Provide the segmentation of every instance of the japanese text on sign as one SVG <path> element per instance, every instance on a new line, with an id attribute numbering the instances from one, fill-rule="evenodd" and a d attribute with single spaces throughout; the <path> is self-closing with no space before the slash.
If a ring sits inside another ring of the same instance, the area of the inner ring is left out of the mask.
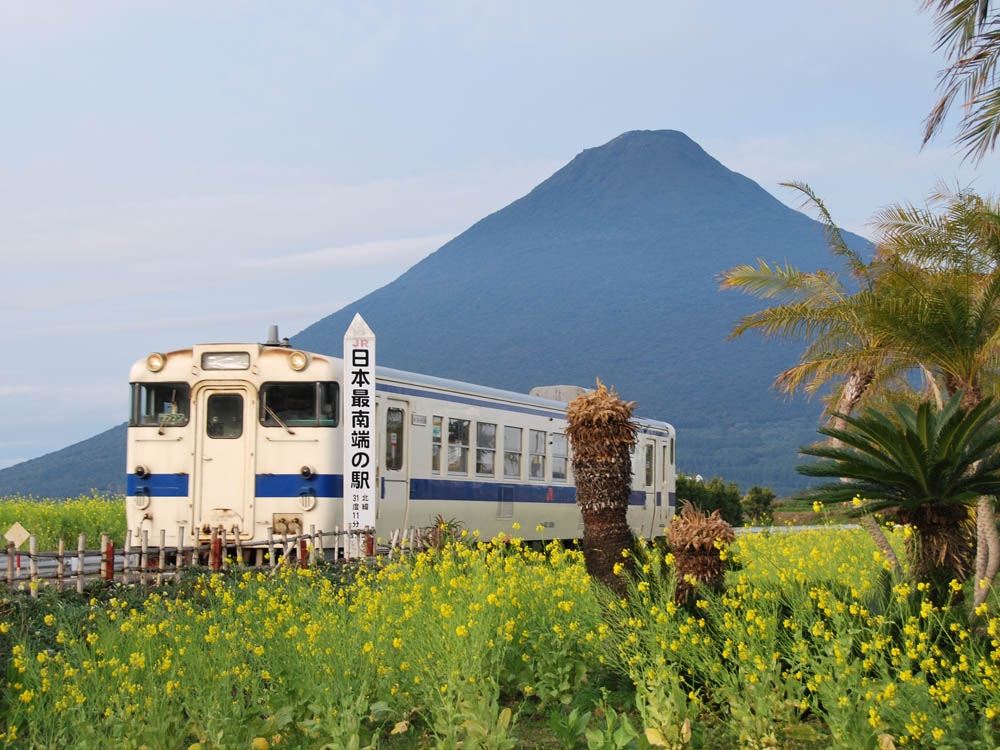
<path id="1" fill-rule="evenodd" d="M 356 315 L 344 338 L 344 363 L 343 412 L 345 417 L 344 470 L 344 524 L 347 529 L 374 528 L 376 519 L 376 455 L 374 450 L 376 427 L 374 418 L 375 386 L 375 336 L 360 315 Z"/>

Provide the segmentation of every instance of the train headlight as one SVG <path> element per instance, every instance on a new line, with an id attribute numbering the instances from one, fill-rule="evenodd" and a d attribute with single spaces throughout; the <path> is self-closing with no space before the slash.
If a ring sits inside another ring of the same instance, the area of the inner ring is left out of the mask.
<path id="1" fill-rule="evenodd" d="M 309 356 L 305 352 L 299 351 L 293 351 L 289 356 L 289 366 L 295 371 L 302 371 L 309 365 Z"/>
<path id="2" fill-rule="evenodd" d="M 165 365 L 166 359 L 166 355 L 158 352 L 154 352 L 148 356 L 146 360 L 147 368 L 152 372 L 158 372 L 162 370 Z"/>

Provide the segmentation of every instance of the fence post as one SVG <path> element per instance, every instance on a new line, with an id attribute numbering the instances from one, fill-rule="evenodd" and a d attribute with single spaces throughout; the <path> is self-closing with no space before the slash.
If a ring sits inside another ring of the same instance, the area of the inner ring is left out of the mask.
<path id="1" fill-rule="evenodd" d="M 274 570 L 276 565 L 273 532 L 273 527 L 268 526 L 267 533 L 268 544 L 267 551 L 268 549 L 269 566 L 272 571 Z"/>
<path id="2" fill-rule="evenodd" d="M 310 541 L 309 554 L 309 564 L 314 566 L 317 558 L 316 543 L 316 528 L 314 524 L 310 524 L 310 533 L 309 537 Z"/>
<path id="3" fill-rule="evenodd" d="M 63 591 L 64 565 L 64 542 L 61 537 L 58 542 L 57 561 L 57 568 L 56 572 L 57 576 L 57 591 L 61 592 Z"/>
<path id="4" fill-rule="evenodd" d="M 84 573 L 85 555 L 85 534 L 81 533 L 78 537 L 77 558 L 77 573 L 76 588 L 78 594 L 82 594 L 84 587 L 84 581 L 83 577 Z"/>
<path id="5" fill-rule="evenodd" d="M 109 582 L 113 582 L 114 574 L 115 556 L 114 547 L 114 540 L 109 538 L 109 540 L 106 548 L 107 552 L 107 563 L 106 580 Z"/>
<path id="6" fill-rule="evenodd" d="M 164 570 L 166 565 L 165 528 L 161 528 L 159 544 L 159 555 L 157 568 L 156 583 L 157 586 L 162 586 Z"/>
<path id="7" fill-rule="evenodd" d="M 318 551 L 319 557 L 321 561 L 325 562 L 325 552 L 324 537 L 324 533 L 321 529 L 318 533 L 317 541 Z"/>
<path id="8" fill-rule="evenodd" d="M 241 533 L 239 528 L 234 527 L 234 531 L 236 554 L 236 561 L 238 566 L 242 568 L 244 564 L 243 555 L 243 551 L 241 539 Z"/>
<path id="9" fill-rule="evenodd" d="M 142 532 L 140 554 L 139 564 L 140 568 L 140 584 L 146 587 L 148 580 L 147 576 L 148 560 L 148 529 L 143 529 Z"/>
<path id="10" fill-rule="evenodd" d="M 211 529 L 209 548 L 209 566 L 211 570 L 216 571 L 219 566 L 217 558 L 218 528 L 215 527 Z"/>
<path id="11" fill-rule="evenodd" d="M 13 588 L 14 582 L 15 558 L 15 547 L 13 542 L 8 542 L 6 549 L 6 557 L 7 561 L 6 570 L 6 579 L 9 587 Z"/>
<path id="12" fill-rule="evenodd" d="M 122 582 L 123 586 L 128 584 L 129 574 L 131 562 L 131 541 L 132 535 L 130 529 L 126 529 L 125 542 L 123 552 L 123 561 Z"/>
<path id="13" fill-rule="evenodd" d="M 38 574 L 37 556 L 37 538 L 34 534 L 29 537 L 29 560 L 30 580 L 29 584 L 30 594 L 32 598 L 37 598 L 38 594 L 38 582 L 37 578 Z"/>
<path id="14" fill-rule="evenodd" d="M 307 540 L 305 535 L 299 535 L 297 538 L 299 568 L 307 568 L 309 563 L 309 557 L 307 551 Z"/>
<path id="15" fill-rule="evenodd" d="M 184 526 L 178 525 L 176 544 L 175 564 L 174 568 L 175 576 L 175 581 L 179 579 L 183 568 L 184 562 L 183 556 L 185 554 L 183 550 Z"/>
<path id="16" fill-rule="evenodd" d="M 107 580 L 107 570 L 108 566 L 107 555 L 108 533 L 102 533 L 100 537 L 100 542 L 99 546 L 100 552 L 100 558 L 99 577 L 101 581 Z"/>
<path id="17" fill-rule="evenodd" d="M 225 528 L 220 525 L 219 530 L 219 535 L 220 541 L 219 545 L 220 555 L 220 566 L 222 571 L 224 572 L 228 570 L 227 553 L 227 533 Z"/>
<path id="18" fill-rule="evenodd" d="M 334 550 L 333 548 L 334 556 L 334 563 L 338 562 L 340 558 L 340 529 L 338 524 L 334 531 Z"/>

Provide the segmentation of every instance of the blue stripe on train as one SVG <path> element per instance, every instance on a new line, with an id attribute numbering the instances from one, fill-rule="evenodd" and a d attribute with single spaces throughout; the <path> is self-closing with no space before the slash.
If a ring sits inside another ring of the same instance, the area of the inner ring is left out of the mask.
<path id="1" fill-rule="evenodd" d="M 141 495 L 165 497 L 188 497 L 188 474 L 150 474 L 141 478 L 130 472 L 127 476 L 127 496 Z"/>
<path id="2" fill-rule="evenodd" d="M 501 498 L 501 489 L 508 489 L 512 495 L 502 499 L 514 502 L 540 503 L 576 504 L 576 491 L 574 486 L 557 486 L 506 484 L 494 482 L 436 479 L 410 479 L 410 500 L 436 500 L 498 502 Z M 645 491 L 632 491 L 628 504 L 641 506 L 645 504 Z"/>
<path id="3" fill-rule="evenodd" d="M 438 500 L 499 502 L 501 487 L 511 491 L 510 500 L 514 502 L 572 504 L 576 503 L 576 491 L 574 486 L 557 486 L 506 484 L 495 482 L 440 479 L 410 479 L 410 496 L 412 500 Z M 321 474 L 308 481 L 298 474 L 258 474 L 255 480 L 255 497 L 297 497 L 302 494 L 312 494 L 319 498 L 343 498 L 343 476 L 339 474 Z M 162 497 L 188 497 L 188 476 L 179 474 L 152 474 L 142 478 L 130 473 L 127 477 L 127 495 L 132 496 L 139 494 Z M 642 491 L 631 491 L 629 505 L 640 506 L 645 504 L 646 493 Z M 674 505 L 674 493 L 669 494 L 669 505 Z"/>
<path id="4" fill-rule="evenodd" d="M 303 494 L 311 494 L 317 497 L 326 498 L 343 498 L 343 475 L 337 474 L 319 474 L 310 480 L 306 480 L 299 474 L 257 474 L 255 482 L 255 496 L 260 497 L 297 497 Z"/>

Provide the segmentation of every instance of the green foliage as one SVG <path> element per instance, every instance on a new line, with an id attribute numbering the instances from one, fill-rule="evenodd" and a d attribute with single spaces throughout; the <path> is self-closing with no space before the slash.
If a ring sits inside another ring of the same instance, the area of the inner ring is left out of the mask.
<path id="1" fill-rule="evenodd" d="M 95 494 L 69 500 L 53 499 L 41 499 L 19 496 L 0 497 L 0 535 L 15 522 L 19 522 L 32 534 L 37 536 L 40 550 L 56 550 L 60 538 L 69 547 L 75 549 L 79 533 L 85 533 L 90 548 L 96 547 L 101 533 L 107 533 L 118 547 L 124 543 L 126 521 L 125 514 L 125 498 L 121 495 L 104 495 Z"/>
<path id="2" fill-rule="evenodd" d="M 742 499 L 743 513 L 744 519 L 752 525 L 769 525 L 773 523 L 773 512 L 776 495 L 771 489 L 757 485 L 753 485 Z"/>
<path id="3" fill-rule="evenodd" d="M 896 405 L 894 415 L 868 408 L 861 416 L 840 415 L 846 423 L 843 429 L 824 427 L 819 432 L 840 441 L 843 445 L 818 444 L 799 448 L 801 453 L 827 460 L 800 466 L 797 470 L 807 476 L 850 480 L 832 482 L 811 488 L 801 497 L 827 504 L 849 502 L 858 496 L 866 501 L 857 514 L 876 512 L 892 508 L 912 513 L 927 505 L 972 504 L 978 495 L 1000 495 L 1000 425 L 995 421 L 1000 412 L 1000 404 L 986 398 L 971 410 L 960 407 L 963 394 L 958 393 L 940 409 L 929 402 L 922 403 L 916 411 L 903 404 Z"/>
<path id="4" fill-rule="evenodd" d="M 734 482 L 725 482 L 721 477 L 714 477 L 707 482 L 699 482 L 693 477 L 679 472 L 676 481 L 678 507 L 682 501 L 686 500 L 696 507 L 708 513 L 719 509 L 723 518 L 733 526 L 743 525 L 743 511 L 739 486 Z"/>

